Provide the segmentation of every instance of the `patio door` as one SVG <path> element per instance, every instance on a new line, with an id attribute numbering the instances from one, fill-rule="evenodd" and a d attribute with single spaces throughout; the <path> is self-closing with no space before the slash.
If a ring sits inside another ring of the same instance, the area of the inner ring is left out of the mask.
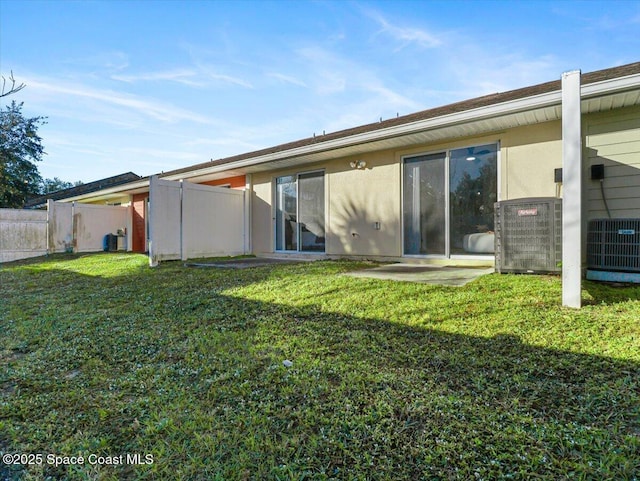
<path id="1" fill-rule="evenodd" d="M 438 153 L 413 157 L 405 159 L 404 172 L 404 253 L 411 255 L 446 255 L 446 239 L 447 221 L 446 216 L 445 153 Z"/>
<path id="2" fill-rule="evenodd" d="M 497 144 L 486 144 L 436 153 L 405 157 L 403 164 L 403 217 L 404 255 L 412 255 L 445 257 L 493 254 L 494 204 L 497 200 Z"/>
<path id="3" fill-rule="evenodd" d="M 280 177 L 276 178 L 275 207 L 276 212 L 275 221 L 275 246 L 277 251 L 311 252 L 325 252 L 325 209 L 324 186 L 324 172 L 320 171 Z"/>

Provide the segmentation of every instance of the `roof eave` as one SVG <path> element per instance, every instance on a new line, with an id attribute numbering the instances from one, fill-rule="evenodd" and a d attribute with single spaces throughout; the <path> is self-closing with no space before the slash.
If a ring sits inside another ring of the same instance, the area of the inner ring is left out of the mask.
<path id="1" fill-rule="evenodd" d="M 310 155 L 356 145 L 363 144 L 424 131 L 453 126 L 479 120 L 557 105 L 561 103 L 561 90 L 546 93 L 524 98 L 427 119 L 421 120 L 344 137 L 319 143 L 253 157 L 223 164 L 202 168 L 188 172 L 184 172 L 162 177 L 171 180 L 185 179 L 189 177 L 195 177 L 233 169 L 241 169 L 278 160 L 282 160 Z"/>
<path id="2" fill-rule="evenodd" d="M 68 202 L 92 200 L 100 200 L 101 198 L 119 196 L 128 195 L 138 190 L 146 188 L 148 189 L 149 183 L 149 176 L 138 181 L 130 183 L 124 184 L 81 195 L 60 199 L 60 201 Z"/>

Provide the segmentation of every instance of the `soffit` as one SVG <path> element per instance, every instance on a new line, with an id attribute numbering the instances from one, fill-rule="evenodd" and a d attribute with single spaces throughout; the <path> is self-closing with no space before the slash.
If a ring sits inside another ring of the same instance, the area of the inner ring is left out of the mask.
<path id="1" fill-rule="evenodd" d="M 478 111 L 478 117 L 459 121 L 454 120 L 448 125 L 425 126 L 425 128 L 399 134 L 391 133 L 386 138 L 382 132 L 377 132 L 377 138 L 364 139 L 358 143 L 356 139 L 352 144 L 296 155 L 286 151 L 280 153 L 281 158 L 270 159 L 263 162 L 239 167 L 233 171 L 234 175 L 245 173 L 255 173 L 306 165 L 338 158 L 356 156 L 376 151 L 410 148 L 414 146 L 432 144 L 455 139 L 484 135 L 509 129 L 561 119 L 561 92 L 547 94 L 544 105 L 502 115 L 488 114 L 482 117 L 482 112 Z M 586 114 L 640 105 L 640 88 L 635 84 L 635 88 L 606 95 L 601 94 L 590 97 L 588 87 L 582 102 L 582 112 Z M 195 172 L 191 175 L 182 173 L 182 178 L 200 182 L 220 177 L 225 166 L 220 166 L 218 172 Z M 224 171 L 225 176 L 229 176 L 229 171 Z"/>
<path id="2" fill-rule="evenodd" d="M 493 132 L 499 132 L 507 129 L 561 119 L 561 105 L 548 106 L 548 107 L 515 113 L 508 115 L 461 122 L 442 127 L 430 128 L 413 132 L 370 140 L 366 140 L 341 147 L 303 154 L 246 166 L 237 170 L 246 173 L 255 173 L 305 165 L 340 158 L 362 155 L 370 152 L 409 148 L 413 146 L 429 144 L 466 137 L 483 135 Z M 186 176 L 182 173 L 184 179 L 199 181 L 207 179 L 209 175 Z M 284 157 L 288 152 L 282 152 Z"/>

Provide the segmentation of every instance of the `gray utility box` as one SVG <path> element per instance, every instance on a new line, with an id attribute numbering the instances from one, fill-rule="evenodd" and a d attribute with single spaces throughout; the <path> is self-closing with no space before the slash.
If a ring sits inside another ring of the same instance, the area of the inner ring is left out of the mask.
<path id="1" fill-rule="evenodd" d="M 554 197 L 526 198 L 502 201 L 495 203 L 495 247 L 496 271 L 500 273 L 556 273 L 561 272 L 562 251 L 562 200 Z"/>
<path id="2" fill-rule="evenodd" d="M 640 219 L 634 218 L 627 219 L 596 219 L 589 221 L 587 237 L 587 269 L 620 272 L 640 273 Z"/>

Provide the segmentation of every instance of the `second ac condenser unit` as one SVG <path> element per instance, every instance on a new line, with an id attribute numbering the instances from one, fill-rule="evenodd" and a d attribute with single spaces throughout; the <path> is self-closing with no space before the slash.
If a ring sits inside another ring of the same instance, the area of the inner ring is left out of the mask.
<path id="1" fill-rule="evenodd" d="M 562 200 L 557 198 L 524 198 L 496 202 L 495 207 L 495 241 L 496 271 L 502 273 L 555 273 L 561 271 L 562 249 Z"/>
<path id="2" fill-rule="evenodd" d="M 634 218 L 626 219 L 594 219 L 589 222 L 587 238 L 587 279 L 623 282 L 640 282 L 640 219 Z"/>

